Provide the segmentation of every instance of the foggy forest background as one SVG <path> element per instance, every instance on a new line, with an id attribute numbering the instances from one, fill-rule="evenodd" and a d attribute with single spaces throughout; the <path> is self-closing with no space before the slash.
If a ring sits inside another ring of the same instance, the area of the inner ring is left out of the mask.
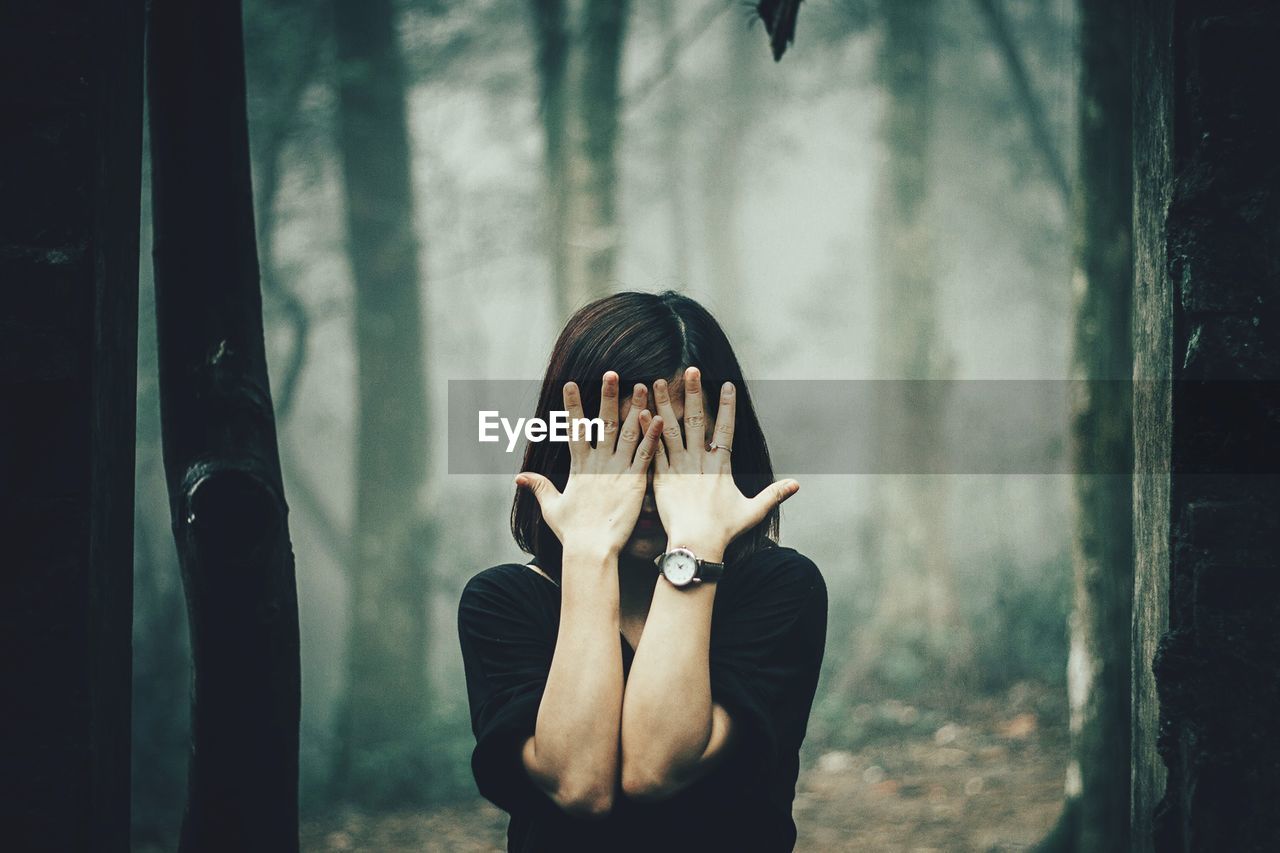
<path id="1" fill-rule="evenodd" d="M 251 150 L 269 362 L 297 568 L 302 646 L 301 801 L 310 849 L 397 849 L 374 825 L 386 814 L 407 845 L 459 833 L 449 850 L 502 844 L 502 815 L 478 799 L 470 774 L 471 735 L 455 623 L 457 596 L 473 573 L 522 557 L 509 536 L 510 476 L 449 476 L 444 431 L 447 379 L 539 379 L 568 309 L 607 289 L 685 290 L 719 317 L 751 379 L 1062 379 L 1069 375 L 1072 234 L 1068 194 L 1076 128 L 1076 8 L 1071 0 L 895 4 L 845 0 L 805 3 L 794 52 L 775 65 L 764 32 L 742 2 L 567 3 L 476 0 L 317 4 L 293 0 L 244 0 Z M 955 838 L 972 847 L 1036 841 L 1056 820 L 1066 771 L 1068 614 L 1071 594 L 1070 480 L 1066 475 L 952 475 L 909 477 L 809 476 L 783 513 L 783 542 L 811 556 L 824 573 L 832 596 L 826 661 L 803 754 L 796 823 L 809 846 L 883 837 Z M 171 849 L 184 803 L 190 681 L 186 618 L 161 463 L 151 264 L 142 263 L 134 641 L 134 844 Z M 611 5 L 616 48 L 577 35 L 598 6 Z M 1045 469 L 1059 466 L 1067 447 L 1065 422 L 1043 429 Z M 395 160 L 397 132 L 407 141 L 402 182 L 368 163 Z M 923 299 L 903 301 L 902 277 L 926 281 Z M 592 258 L 576 257 L 574 229 L 590 230 Z M 149 192 L 144 188 L 143 258 L 150 255 Z M 575 147 L 575 121 L 593 127 L 592 145 Z M 389 52 L 378 40 L 378 15 L 396 36 Z M 570 187 L 566 162 L 593 177 Z M 557 55 L 564 59 L 559 87 L 547 86 Z M 403 74 L 376 72 L 389 55 Z M 385 301 L 360 295 L 378 281 Z M 564 29 L 546 25 L 561 8 Z"/>

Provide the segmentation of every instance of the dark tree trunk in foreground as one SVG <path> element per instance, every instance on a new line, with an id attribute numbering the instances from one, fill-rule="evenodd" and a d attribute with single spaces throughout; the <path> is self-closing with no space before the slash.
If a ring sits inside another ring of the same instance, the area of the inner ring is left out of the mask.
<path id="1" fill-rule="evenodd" d="M 142 3 L 133 1 L 108 6 L 92 2 L 6 4 L 0 15 L 0 50 L 3 54 L 4 159 L 0 171 L 0 280 L 5 284 L 0 337 L 0 515 L 4 519 L 0 606 L 0 704 L 6 729 L 0 846 L 14 850 L 128 850 L 134 426 L 142 79 Z"/>
<path id="2" fill-rule="evenodd" d="M 882 5 L 885 32 L 878 59 L 878 77 L 887 95 L 881 135 L 886 157 L 880 180 L 876 237 L 879 269 L 876 358 L 878 374 L 889 381 L 893 403 L 878 423 L 877 442 L 886 458 L 902 463 L 911 459 L 925 471 L 943 470 L 942 425 L 945 381 L 950 369 L 941 339 L 934 253 L 928 200 L 933 179 L 931 170 L 935 5 L 927 0 Z M 876 638 L 863 648 L 883 652 L 872 665 L 874 675 L 898 686 L 914 686 L 939 675 L 946 664 L 964 654 L 954 617 L 954 600 L 945 537 L 946 476 L 894 473 L 878 478 L 877 510 L 880 515 L 878 600 L 871 630 Z"/>
<path id="3" fill-rule="evenodd" d="M 155 281 L 163 443 L 172 521 L 187 597 L 194 672 L 189 790 L 180 846 L 183 851 L 297 851 L 298 735 L 300 702 L 298 618 L 293 562 L 265 358 L 251 188 L 240 4 L 197 4 L 174 0 L 152 0 L 148 73 L 153 195 Z"/>
<path id="4" fill-rule="evenodd" d="M 547 232 L 558 311 L 563 318 L 588 301 L 608 293 L 615 284 L 615 268 L 619 244 L 616 195 L 617 175 L 616 151 L 619 121 L 619 76 L 629 10 L 628 0 L 590 0 L 568 5 L 562 0 L 531 0 L 532 22 L 536 38 L 547 177 Z"/>
<path id="5" fill-rule="evenodd" d="M 394 8 L 390 0 L 338 0 L 335 19 L 339 77 L 338 128 L 344 179 L 348 249 L 355 286 L 358 407 L 354 565 L 350 566 L 351 593 L 346 706 L 341 721 L 338 779 L 347 797 L 372 806 L 414 800 L 425 785 L 424 750 L 420 735 L 427 721 L 427 555 L 421 552 L 419 493 L 426 470 L 426 412 L 421 303 L 404 72 L 396 36 Z"/>
<path id="6" fill-rule="evenodd" d="M 1280 850 L 1275 804 L 1280 785 L 1280 741 L 1273 730 L 1280 710 L 1280 444 L 1280 240 L 1280 115 L 1276 109 L 1275 81 L 1280 80 L 1280 7 L 1273 3 L 1176 0 L 1138 4 L 1135 62 L 1136 368 L 1135 432 L 1137 468 L 1135 539 L 1139 555 L 1135 620 L 1134 847 L 1140 850 Z"/>
<path id="7" fill-rule="evenodd" d="M 1104 0 L 1083 0 L 1080 7 L 1081 51 L 1078 182 L 1074 199 L 1074 237 L 1071 452 L 1074 472 L 1072 556 L 1074 583 L 1068 674 L 1072 741 L 1066 787 L 1067 800 L 1055 840 L 1045 849 L 1123 853 L 1129 850 L 1130 622 L 1133 575 L 1132 476 L 1131 312 L 1132 292 L 1132 168 L 1129 6 Z"/>

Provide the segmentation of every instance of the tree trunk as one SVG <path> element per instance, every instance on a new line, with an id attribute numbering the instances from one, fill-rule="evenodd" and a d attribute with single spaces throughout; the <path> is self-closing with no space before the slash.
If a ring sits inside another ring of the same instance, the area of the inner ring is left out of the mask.
<path id="1" fill-rule="evenodd" d="M 665 190 L 670 208 L 671 257 L 670 274 L 677 282 L 676 287 L 682 289 L 689 286 L 691 273 L 687 214 L 684 139 L 685 107 L 682 87 L 683 83 L 678 67 L 680 46 L 675 0 L 658 0 L 657 9 L 664 47 L 665 63 L 671 70 L 665 85 L 664 100 L 661 116 L 662 150 Z"/>
<path id="2" fill-rule="evenodd" d="M 1074 475 L 1072 556 L 1074 584 L 1068 674 L 1071 744 L 1066 791 L 1064 839 L 1074 839 L 1057 849 L 1122 853 L 1129 850 L 1130 617 L 1133 579 L 1132 502 L 1132 369 L 1131 130 L 1129 6 L 1104 0 L 1083 0 L 1080 7 L 1081 51 L 1078 182 L 1074 202 L 1074 247 L 1071 451 Z"/>
<path id="3" fill-rule="evenodd" d="M 3 519 L 5 593 L 0 599 L 0 703 L 9 735 L 5 747 L 4 846 L 12 850 L 129 850 L 130 664 L 138 238 L 141 146 L 143 4 L 106 4 L 74 1 L 48 4 L 6 4 L 0 16 L 0 49 L 5 57 L 3 203 L 0 275 L 5 292 L 0 328 L 0 515 Z"/>
<path id="4" fill-rule="evenodd" d="M 338 134 L 344 180 L 348 249 L 355 286 L 358 407 L 355 543 L 355 563 L 350 567 L 351 593 L 346 706 L 342 714 L 338 780 L 348 798 L 370 805 L 415 801 L 424 785 L 422 732 L 427 724 L 427 555 L 419 552 L 420 492 L 426 471 L 426 409 L 420 281 L 404 71 L 396 34 L 394 6 L 389 0 L 338 0 L 335 24 L 338 64 Z"/>
<path id="5" fill-rule="evenodd" d="M 293 561 L 265 358 L 251 189 L 240 4 L 203 5 L 153 0 L 148 35 L 148 73 L 153 192 L 155 282 L 163 444 L 172 522 L 186 590 L 194 669 L 188 803 L 182 831 L 181 850 L 298 850 L 298 736 L 300 696 L 298 616 Z"/>
<path id="6" fill-rule="evenodd" d="M 615 282 L 619 238 L 616 197 L 617 173 L 616 152 L 619 118 L 619 78 L 629 4 L 626 0 L 586 0 L 573 15 L 562 0 L 531 0 L 531 12 L 537 44 L 548 195 L 548 238 L 558 310 L 563 318 L 584 304 L 609 292 Z"/>
<path id="7" fill-rule="evenodd" d="M 883 5 L 884 36 L 878 57 L 879 75 L 886 97 L 882 136 L 886 157 L 879 188 L 877 234 L 879 269 L 876 358 L 880 378 L 891 380 L 886 389 L 887 412 L 877 422 L 883 457 L 900 466 L 909 461 L 921 471 L 944 471 L 942 437 L 946 383 L 932 380 L 946 379 L 950 369 L 939 326 L 929 199 L 933 101 L 934 4 L 928 0 Z M 964 646 L 958 639 L 946 538 L 946 476 L 896 471 L 878 479 L 879 544 L 877 609 L 870 626 L 874 640 L 863 647 L 876 652 L 875 675 L 895 686 L 918 685 L 963 660 Z"/>
<path id="8" fill-rule="evenodd" d="M 289 420 L 308 354 L 310 320 L 304 303 L 291 289 L 288 275 L 274 262 L 277 218 L 275 209 L 286 162 L 286 149 L 298 122 L 302 97 L 307 87 L 314 81 L 328 23 L 328 8 L 294 0 L 261 0 L 246 9 L 257 13 L 245 22 L 248 86 L 256 96 L 249 99 L 251 158 L 254 169 L 255 204 L 262 290 L 266 298 L 266 324 L 272 326 L 273 308 L 279 311 L 290 330 L 289 345 L 281 368 L 276 373 L 280 380 L 272 397 L 278 420 L 284 426 Z"/>
<path id="9" fill-rule="evenodd" d="M 755 50 L 759 48 L 754 33 L 739 20 L 730 23 L 724 70 L 724 87 L 723 102 L 715 111 L 716 127 L 705 150 L 705 167 L 704 204 L 708 282 L 711 300 L 724 324 L 730 328 L 743 326 L 738 306 L 743 278 L 738 216 L 744 175 L 749 172 L 742 165 L 743 146 L 752 121 L 756 78 Z"/>
<path id="10" fill-rule="evenodd" d="M 1132 621 L 1131 756 L 1131 848 L 1138 853 L 1153 851 L 1153 816 L 1166 787 L 1166 769 L 1157 752 L 1159 698 L 1151 665 L 1160 639 L 1168 628 L 1170 538 L 1170 460 L 1172 421 L 1172 288 L 1167 276 L 1166 218 L 1172 191 L 1172 164 L 1169 157 L 1172 13 L 1169 0 L 1141 0 L 1133 7 L 1132 40 L 1134 232 L 1133 374 L 1134 468 L 1133 512 L 1135 572 Z"/>
<path id="11" fill-rule="evenodd" d="M 1135 164 L 1137 232 L 1137 373 L 1141 394 L 1135 404 L 1135 448 L 1139 469 L 1135 538 L 1139 552 L 1135 633 L 1134 847 L 1147 850 L 1280 850 L 1280 827 L 1273 810 L 1280 783 L 1280 743 L 1272 732 L 1280 706 L 1280 644 L 1276 628 L 1280 594 L 1280 320 L 1276 234 L 1280 232 L 1280 117 L 1275 108 L 1275 81 L 1280 78 L 1280 7 L 1265 3 L 1174 0 L 1168 3 L 1143 2 L 1137 9 Z"/>

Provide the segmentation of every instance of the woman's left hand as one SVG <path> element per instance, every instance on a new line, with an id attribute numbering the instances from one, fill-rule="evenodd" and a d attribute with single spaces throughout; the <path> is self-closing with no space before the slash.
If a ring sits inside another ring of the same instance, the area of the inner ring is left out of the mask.
<path id="1" fill-rule="evenodd" d="M 711 449 L 705 443 L 706 419 L 700 370 L 690 366 L 684 373 L 684 431 L 672 407 L 666 380 L 660 379 L 654 383 L 655 402 L 662 429 L 662 451 L 656 456 L 653 489 L 660 519 L 668 534 L 668 548 L 688 547 L 700 558 L 720 562 L 726 547 L 736 536 L 761 522 L 774 507 L 798 492 L 799 483 L 791 478 L 771 484 L 752 498 L 741 493 L 732 476 L 731 456 L 734 434 L 736 390 L 730 381 L 721 387 Z"/>

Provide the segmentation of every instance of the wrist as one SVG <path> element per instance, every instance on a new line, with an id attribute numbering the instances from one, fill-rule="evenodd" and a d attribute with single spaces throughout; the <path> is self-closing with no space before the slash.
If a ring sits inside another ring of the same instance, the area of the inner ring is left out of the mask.
<path id="1" fill-rule="evenodd" d="M 717 537 L 704 534 L 685 534 L 678 528 L 668 534 L 667 551 L 679 547 L 687 548 L 693 552 L 698 559 L 710 562 L 722 562 L 726 548 L 728 543 Z"/>
<path id="2" fill-rule="evenodd" d="M 562 550 L 562 562 L 570 561 L 587 564 L 607 564 L 611 562 L 616 563 L 621 550 L 620 546 L 608 543 L 581 541 L 571 541 L 564 544 Z"/>

